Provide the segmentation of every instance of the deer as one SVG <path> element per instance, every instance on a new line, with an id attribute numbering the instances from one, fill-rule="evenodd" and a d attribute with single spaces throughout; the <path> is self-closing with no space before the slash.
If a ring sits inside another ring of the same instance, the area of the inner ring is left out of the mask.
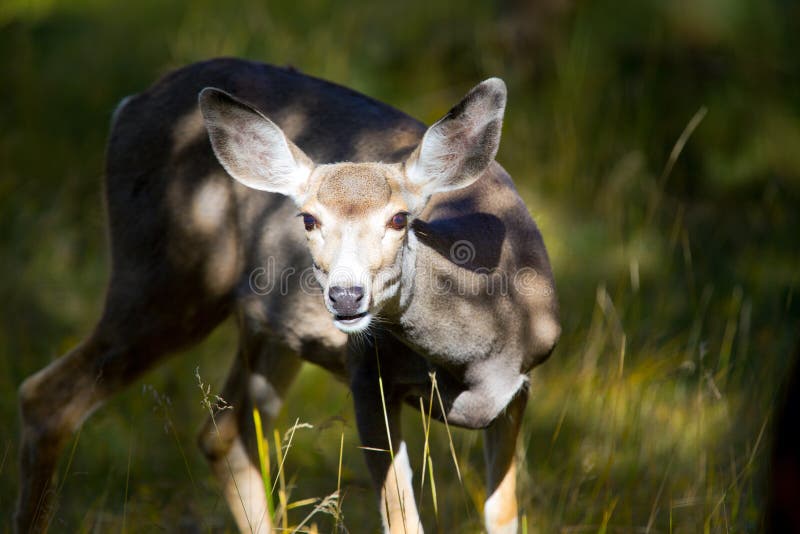
<path id="1" fill-rule="evenodd" d="M 258 409 L 266 427 L 276 418 L 303 361 L 322 367 L 349 385 L 367 469 L 374 484 L 384 533 L 423 532 L 412 486 L 412 472 L 400 422 L 402 406 L 430 406 L 431 418 L 484 433 L 487 494 L 483 515 L 488 533 L 514 533 L 518 524 L 515 449 L 528 396 L 530 371 L 549 357 L 561 333 L 554 279 L 543 238 L 507 172 L 496 161 L 507 97 L 505 82 L 495 77 L 482 82 L 430 127 L 383 103 L 336 84 L 286 68 L 222 57 L 171 71 L 145 91 L 125 98 L 113 113 L 106 155 L 105 188 L 111 270 L 101 316 L 84 341 L 20 384 L 20 485 L 15 517 L 16 532 L 46 531 L 56 505 L 52 477 L 64 444 L 94 410 L 168 356 L 197 344 L 227 317 L 235 317 L 240 345 L 220 395 L 233 407 L 205 423 L 197 439 L 241 532 L 272 532 L 256 454 L 252 409 Z M 273 284 L 276 273 L 305 273 Z"/>

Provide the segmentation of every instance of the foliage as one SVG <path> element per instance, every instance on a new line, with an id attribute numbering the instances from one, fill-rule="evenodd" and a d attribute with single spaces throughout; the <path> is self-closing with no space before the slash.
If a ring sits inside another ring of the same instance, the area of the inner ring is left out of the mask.
<path id="1" fill-rule="evenodd" d="M 219 55 L 234 55 L 282 64 L 353 87 L 431 122 L 478 80 L 495 74 L 507 80 L 510 97 L 499 160 L 510 171 L 545 235 L 559 286 L 564 334 L 554 357 L 536 373 L 519 453 L 524 470 L 519 492 L 530 531 L 758 531 L 764 501 L 771 414 L 797 338 L 800 209 L 800 71 L 798 63 L 800 6 L 788 1 L 702 0 L 687 3 L 653 0 L 507 0 L 495 3 L 435 2 L 372 3 L 301 0 L 290 2 L 109 2 L 98 0 L 10 0 L 0 5 L 0 298 L 0 416 L 0 518 L 8 522 L 16 488 L 16 388 L 21 380 L 76 344 L 98 317 L 108 270 L 101 188 L 104 143 L 111 111 L 123 96 L 139 91 L 173 67 Z M 218 390 L 236 343 L 233 325 L 227 324 L 202 345 L 145 377 L 146 389 L 133 388 L 110 402 L 83 427 L 68 467 L 64 456 L 58 530 L 232 529 L 232 521 L 193 441 L 204 415 L 193 370 Z M 375 530 L 378 519 L 360 451 L 347 392 L 319 370 L 306 367 L 277 426 L 283 433 L 298 419 L 315 427 L 298 431 L 286 456 L 286 492 L 292 502 L 332 495 L 340 472 L 342 521 L 351 532 Z M 438 519 L 428 493 L 422 511 L 425 524 L 479 531 L 482 491 L 479 433 L 455 432 L 454 439 L 464 481 L 457 480 L 444 427 L 433 425 L 430 440 L 438 497 Z M 417 413 L 406 415 L 412 466 L 420 477 L 424 435 Z M 290 524 L 300 523 L 312 508 L 289 509 Z M 332 529 L 334 518 L 316 515 L 322 531 Z M 674 148 L 685 131 L 683 150 Z"/>

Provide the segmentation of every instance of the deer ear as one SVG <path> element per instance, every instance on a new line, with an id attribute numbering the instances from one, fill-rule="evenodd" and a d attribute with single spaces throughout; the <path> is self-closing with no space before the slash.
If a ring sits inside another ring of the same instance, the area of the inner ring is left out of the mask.
<path id="1" fill-rule="evenodd" d="M 468 186 L 480 177 L 493 160 L 498 150 L 506 101 L 506 85 L 500 78 L 489 78 L 475 87 L 443 117 L 427 130 L 419 146 L 406 162 L 406 174 L 409 181 L 422 190 L 424 195 L 453 190 Z"/>
<path id="2" fill-rule="evenodd" d="M 214 152 L 217 158 L 227 172 L 238 181 L 251 188 L 287 195 L 298 202 L 304 193 L 314 165 L 308 157 L 286 137 L 279 127 L 252 107 L 221 90 L 209 87 L 202 90 L 199 95 L 199 104 Z"/>

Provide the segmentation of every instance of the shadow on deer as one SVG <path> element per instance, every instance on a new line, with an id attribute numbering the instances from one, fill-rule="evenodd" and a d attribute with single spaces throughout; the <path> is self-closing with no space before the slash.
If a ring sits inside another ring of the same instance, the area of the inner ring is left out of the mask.
<path id="1" fill-rule="evenodd" d="M 504 82 L 495 78 L 480 83 L 430 129 L 393 108 L 349 90 L 290 70 L 234 59 L 218 59 L 192 65 L 167 75 L 148 90 L 122 101 L 112 120 L 105 175 L 112 272 L 102 315 L 93 330 L 78 346 L 26 380 L 19 389 L 22 419 L 20 489 L 15 522 L 18 532 L 46 530 L 55 504 L 50 480 L 64 444 L 94 409 L 170 354 L 195 345 L 232 313 L 237 317 L 240 335 L 238 354 L 221 395 L 234 407 L 204 426 L 198 442 L 221 486 L 241 532 L 271 532 L 265 496 L 250 439 L 253 406 L 267 423 L 275 417 L 303 360 L 317 364 L 346 381 L 352 392 L 358 428 L 386 532 L 421 532 L 399 414 L 404 402 L 416 406 L 430 395 L 433 375 L 444 400 L 433 416 L 459 426 L 484 430 L 488 488 L 484 514 L 489 533 L 517 531 L 514 450 L 526 401 L 529 371 L 549 356 L 560 334 L 554 282 L 542 238 L 507 173 L 495 161 L 507 96 Z M 305 272 L 276 285 L 263 277 Z M 379 372 L 384 385 L 385 406 L 378 385 Z"/>

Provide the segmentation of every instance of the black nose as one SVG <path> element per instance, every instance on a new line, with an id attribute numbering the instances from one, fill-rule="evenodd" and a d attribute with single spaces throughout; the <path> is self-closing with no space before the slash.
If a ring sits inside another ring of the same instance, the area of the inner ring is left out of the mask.
<path id="1" fill-rule="evenodd" d="M 329 290 L 329 299 L 332 307 L 339 315 L 348 316 L 355 315 L 360 307 L 360 303 L 364 295 L 364 288 L 360 286 L 343 287 L 339 286 L 332 286 Z"/>

